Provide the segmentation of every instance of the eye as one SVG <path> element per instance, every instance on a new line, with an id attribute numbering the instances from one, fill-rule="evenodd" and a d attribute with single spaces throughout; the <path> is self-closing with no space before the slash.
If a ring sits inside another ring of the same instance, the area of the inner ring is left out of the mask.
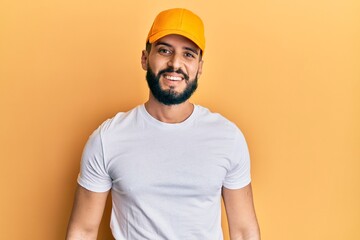
<path id="1" fill-rule="evenodd" d="M 163 48 L 159 48 L 158 52 L 163 55 L 170 55 L 172 53 L 169 49 Z"/>
<path id="2" fill-rule="evenodd" d="M 185 57 L 190 58 L 195 58 L 195 55 L 189 52 L 187 52 L 183 55 L 185 55 Z"/>

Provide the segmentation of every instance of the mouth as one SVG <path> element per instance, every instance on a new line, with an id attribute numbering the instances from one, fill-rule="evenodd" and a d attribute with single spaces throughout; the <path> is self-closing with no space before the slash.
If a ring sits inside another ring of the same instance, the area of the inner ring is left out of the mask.
<path id="1" fill-rule="evenodd" d="M 164 74 L 163 77 L 168 80 L 173 81 L 179 81 L 184 80 L 184 78 L 179 76 L 175 76 Z"/>

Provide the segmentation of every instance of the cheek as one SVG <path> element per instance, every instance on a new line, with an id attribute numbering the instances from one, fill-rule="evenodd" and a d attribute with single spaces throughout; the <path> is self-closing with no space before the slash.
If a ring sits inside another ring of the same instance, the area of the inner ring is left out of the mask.
<path id="1" fill-rule="evenodd" d="M 149 61 L 149 65 L 152 70 L 155 74 L 155 75 L 159 74 L 157 73 L 162 70 L 167 68 L 166 62 L 162 61 Z"/>
<path id="2" fill-rule="evenodd" d="M 192 79 L 195 78 L 199 70 L 199 65 L 194 66 L 188 67 L 188 73 L 189 75 Z"/>

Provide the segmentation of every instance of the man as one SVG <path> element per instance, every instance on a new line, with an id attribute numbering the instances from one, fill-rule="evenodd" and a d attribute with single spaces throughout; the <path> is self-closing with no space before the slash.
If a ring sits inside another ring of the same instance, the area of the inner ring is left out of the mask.
<path id="1" fill-rule="evenodd" d="M 111 189 L 113 202 L 112 206 L 111 227 L 113 235 L 117 240 L 218 240 L 223 239 L 221 227 L 221 196 L 223 197 L 226 209 L 231 239 L 252 240 L 260 240 L 260 235 L 254 209 L 250 179 L 250 166 L 247 146 L 243 135 L 235 125 L 218 114 L 212 113 L 207 109 L 189 102 L 190 97 L 197 87 L 197 81 L 202 72 L 205 41 L 203 24 L 200 18 L 186 9 L 172 9 L 161 12 L 156 18 L 147 37 L 146 50 L 142 51 L 141 67 L 147 71 L 146 77 L 150 90 L 149 98 L 146 103 L 125 113 L 119 113 L 113 118 L 106 121 L 91 135 L 84 150 L 74 205 L 67 233 L 67 239 L 96 239 L 107 196 Z"/>

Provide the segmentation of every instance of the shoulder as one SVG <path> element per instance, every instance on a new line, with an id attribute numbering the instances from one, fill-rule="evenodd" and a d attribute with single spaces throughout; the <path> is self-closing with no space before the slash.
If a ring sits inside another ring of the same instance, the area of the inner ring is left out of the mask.
<path id="1" fill-rule="evenodd" d="M 114 116 L 106 120 L 101 124 L 97 130 L 98 130 L 100 134 L 105 134 L 110 133 L 117 130 L 125 128 L 128 128 L 136 123 L 139 118 L 138 116 L 139 112 L 139 106 L 138 106 L 126 112 L 119 112 Z"/>
<path id="2" fill-rule="evenodd" d="M 229 120 L 219 113 L 213 112 L 207 108 L 199 105 L 196 105 L 197 111 L 197 120 L 198 124 L 204 124 L 210 126 L 215 127 L 218 129 L 226 130 L 234 132 L 240 131 L 236 124 Z"/>

